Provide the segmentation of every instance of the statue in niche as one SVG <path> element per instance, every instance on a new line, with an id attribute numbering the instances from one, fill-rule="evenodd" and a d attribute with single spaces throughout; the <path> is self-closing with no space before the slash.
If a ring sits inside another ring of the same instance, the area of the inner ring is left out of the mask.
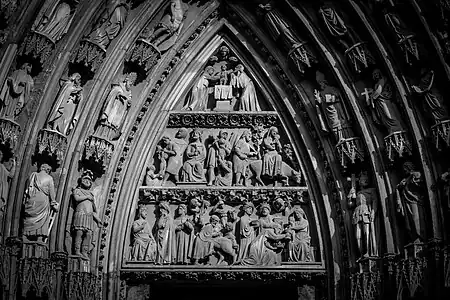
<path id="1" fill-rule="evenodd" d="M 320 91 L 315 91 L 315 99 L 322 109 L 318 109 L 320 123 L 323 131 L 328 132 L 330 128 L 339 143 L 340 142 L 346 139 L 354 136 L 350 124 L 350 117 L 345 107 L 342 96 L 339 90 L 333 86 L 329 85 L 323 73 L 316 71 L 316 80 L 320 87 Z M 322 114 L 322 110 L 326 117 L 326 122 L 323 121 Z"/>
<path id="2" fill-rule="evenodd" d="M 31 76 L 32 65 L 29 63 L 24 63 L 21 68 L 13 72 L 6 80 L 0 93 L 1 111 L 1 117 L 6 118 L 14 121 L 21 112 L 29 99 L 31 91 L 33 88 L 34 82 Z"/>
<path id="3" fill-rule="evenodd" d="M 100 135 L 108 139 L 115 139 L 119 137 L 121 133 L 121 128 L 128 110 L 131 105 L 132 95 L 131 87 L 133 86 L 136 79 L 137 74 L 133 72 L 134 73 L 126 74 L 120 82 L 112 85 L 112 89 L 109 93 L 105 102 L 99 122 L 107 128 L 99 127 L 98 131 Z"/>
<path id="4" fill-rule="evenodd" d="M 130 257 L 130 260 L 135 261 L 155 262 L 157 252 L 155 239 L 153 238 L 150 225 L 146 219 L 148 214 L 147 209 L 144 205 L 139 208 L 139 219 L 134 221 L 132 226 L 133 240 L 133 244 Z"/>
<path id="5" fill-rule="evenodd" d="M 309 223 L 306 214 L 302 208 L 295 208 L 293 212 L 288 216 L 288 222 L 285 226 L 285 232 L 291 235 L 288 244 L 288 261 L 293 262 L 309 262 L 313 260 L 313 256 L 311 252 L 311 248 L 310 244 L 311 238 L 309 232 Z"/>
<path id="6" fill-rule="evenodd" d="M 339 42 L 342 46 L 345 51 L 358 42 L 356 35 L 350 27 L 347 27 L 344 21 L 334 8 L 328 5 L 322 5 L 320 9 L 319 8 L 319 13 L 323 20 L 330 34 L 338 39 Z"/>
<path id="7" fill-rule="evenodd" d="M 129 7 L 128 0 L 109 0 L 107 6 L 98 20 L 94 29 L 88 36 L 88 39 L 93 42 L 100 46 L 105 51 L 111 41 L 116 38 L 124 26 L 128 15 Z"/>
<path id="8" fill-rule="evenodd" d="M 36 28 L 36 31 L 43 34 L 49 38 L 55 43 L 62 38 L 62 36 L 66 34 L 72 22 L 74 16 L 71 12 L 71 6 L 67 2 L 63 1 L 54 1 L 55 3 L 47 8 L 40 22 Z M 77 1 L 74 2 L 78 5 Z"/>
<path id="9" fill-rule="evenodd" d="M 183 21 L 185 14 L 187 10 L 187 6 L 183 4 L 181 0 L 170 0 L 170 10 L 165 13 L 153 31 L 148 38 L 149 42 L 153 44 L 160 52 L 165 51 L 172 47 L 176 41 L 183 27 Z"/>
<path id="10" fill-rule="evenodd" d="M 415 39 L 415 34 L 408 30 L 408 26 L 401 20 L 397 14 L 390 12 L 385 12 L 384 17 L 387 24 L 395 35 L 397 40 L 397 43 L 400 47 L 403 52 L 406 63 L 411 64 L 415 58 L 415 60 L 420 60 L 419 48 Z"/>
<path id="11" fill-rule="evenodd" d="M 163 178 L 162 185 L 164 186 L 165 182 L 171 178 L 173 178 L 175 182 L 179 182 L 179 173 L 181 168 L 183 164 L 183 157 L 185 150 L 188 145 L 186 139 L 188 135 L 188 132 L 186 128 L 180 128 L 177 132 L 173 141 L 171 141 L 173 148 L 172 150 L 177 154 L 173 155 L 169 155 L 166 164 L 165 172 Z"/>
<path id="12" fill-rule="evenodd" d="M 294 35 L 292 30 L 288 23 L 284 19 L 279 10 L 275 8 L 275 1 L 271 1 L 268 3 L 258 5 L 258 13 L 262 15 L 266 27 L 273 40 L 277 43 L 280 43 L 287 52 L 302 73 L 304 72 L 304 68 L 303 64 L 310 67 L 312 62 L 318 62 L 312 51 L 304 41 L 300 40 Z"/>
<path id="13" fill-rule="evenodd" d="M 77 187 L 72 190 L 72 196 L 75 206 L 75 210 L 72 222 L 72 229 L 74 236 L 74 243 L 73 248 L 74 254 L 84 259 L 89 259 L 90 247 L 94 231 L 98 228 L 103 228 L 103 223 L 97 215 L 96 200 L 96 195 L 91 190 L 93 183 L 93 173 L 89 170 L 85 170 L 82 174 Z"/>
<path id="14" fill-rule="evenodd" d="M 424 210 L 424 206 L 423 199 L 424 195 L 422 174 L 416 168 L 412 162 L 405 162 L 403 165 L 403 169 L 405 176 L 397 186 L 396 192 L 397 204 L 397 211 L 403 216 L 410 240 L 413 243 L 420 243 L 425 241 L 426 235 L 426 229 L 424 224 L 426 223 L 426 216 Z"/>
<path id="15" fill-rule="evenodd" d="M 412 85 L 412 89 L 419 95 L 424 98 L 425 109 L 431 114 L 436 124 L 449 118 L 448 113 L 446 109 L 443 105 L 443 98 L 439 91 L 434 84 L 434 77 L 435 75 L 433 70 L 428 70 L 422 69 L 420 82 L 419 85 Z"/>
<path id="16" fill-rule="evenodd" d="M 242 260 L 241 264 L 249 266 L 277 266 L 281 265 L 281 261 L 282 259 L 281 254 L 285 246 L 285 241 L 290 240 L 291 234 L 287 233 L 283 233 L 283 229 L 280 223 L 274 221 L 270 214 L 271 210 L 270 205 L 264 202 L 260 207 L 259 212 L 260 216 L 258 220 L 249 222 L 251 226 L 258 228 L 258 234 L 254 240 L 250 243 L 247 257 Z"/>
<path id="17" fill-rule="evenodd" d="M 220 131 L 217 138 L 213 142 L 210 146 L 208 150 L 207 158 L 206 163 L 208 179 L 208 185 L 212 185 L 216 177 L 214 173 L 220 169 L 228 168 L 228 164 L 224 164 L 224 161 L 231 153 L 232 148 L 230 143 L 228 140 L 228 132 L 224 131 Z M 222 162 L 219 168 L 219 160 L 223 161 Z"/>
<path id="18" fill-rule="evenodd" d="M 189 264 L 193 247 L 194 235 L 194 226 L 191 220 L 187 215 L 187 206 L 184 204 L 180 204 L 177 209 L 177 215 L 174 220 L 175 236 L 175 250 L 174 263 L 184 265 Z"/>
<path id="19" fill-rule="evenodd" d="M 249 162 L 249 158 L 257 156 L 258 154 L 251 146 L 249 143 L 251 138 L 251 134 L 250 130 L 245 130 L 242 134 L 241 138 L 237 142 L 233 149 L 233 171 L 235 175 L 235 185 L 238 186 L 243 186 L 243 185 L 247 186 L 247 180 L 246 175 L 248 168 Z M 241 183 L 241 178 L 242 180 L 243 183 Z M 263 185 L 262 181 L 260 181 Z"/>
<path id="20" fill-rule="evenodd" d="M 261 149 L 263 154 L 262 163 L 262 176 L 274 179 L 283 176 L 282 159 L 280 154 L 282 147 L 279 140 L 280 138 L 277 127 L 270 127 L 263 139 L 263 141 L 261 145 Z"/>
<path id="21" fill-rule="evenodd" d="M 14 177 L 16 169 L 16 162 L 14 158 L 9 161 L 10 162 L 10 166 L 8 166 L 4 163 L 8 163 L 3 160 L 4 158 L 4 154 L 2 150 L 0 150 L 0 198 L 1 196 L 0 203 L 0 218 L 2 219 L 3 214 L 5 211 L 5 206 L 6 208 L 8 198 L 10 185 L 9 186 L 9 181 Z"/>
<path id="22" fill-rule="evenodd" d="M 350 208 L 355 207 L 352 219 L 352 223 L 355 229 L 355 235 L 359 252 L 362 257 L 374 257 L 378 256 L 377 244 L 375 226 L 375 220 L 377 211 L 378 199 L 375 188 L 369 187 L 369 178 L 366 172 L 362 172 L 359 177 L 358 184 L 359 182 L 359 190 L 356 191 L 355 183 L 352 181 L 352 187 L 348 195 L 349 205 Z"/>
<path id="23" fill-rule="evenodd" d="M 370 93 L 365 93 L 366 97 L 366 101 L 367 105 L 371 108 L 374 121 L 378 124 L 383 125 L 390 134 L 399 131 L 403 131 L 402 126 L 400 122 L 400 117 L 397 112 L 397 108 L 395 103 L 393 101 L 393 92 L 391 84 L 388 81 L 383 75 L 379 69 L 373 70 L 372 76 L 375 83 L 373 91 Z"/>
<path id="24" fill-rule="evenodd" d="M 237 263 L 239 263 L 243 260 L 247 258 L 247 256 L 250 244 L 255 238 L 255 230 L 253 226 L 251 226 L 251 222 L 253 221 L 251 217 L 253 215 L 255 208 L 252 202 L 246 202 L 242 207 L 244 214 L 240 217 L 239 222 L 239 242 L 240 240 L 239 246 L 239 250 L 237 258 Z"/>
<path id="25" fill-rule="evenodd" d="M 239 91 L 238 94 L 239 103 L 238 110 L 241 111 L 261 111 L 258 100 L 255 88 L 253 82 L 250 78 L 244 71 L 244 67 L 242 64 L 238 64 L 235 69 L 233 74 L 231 78 L 231 85 Z"/>
<path id="26" fill-rule="evenodd" d="M 56 103 L 51 113 L 47 123 L 49 128 L 67 136 L 74 127 L 78 119 L 76 115 L 78 104 L 83 100 L 83 89 L 81 86 L 81 75 L 78 73 L 73 73 L 67 81 L 61 81 L 61 87 L 58 93 Z"/>
<path id="27" fill-rule="evenodd" d="M 159 174 L 157 175 L 161 178 L 163 178 L 166 172 L 167 164 L 168 159 L 169 160 L 170 156 L 176 156 L 175 145 L 173 144 L 168 136 L 163 136 L 159 145 L 156 146 L 156 150 L 157 156 L 160 161 Z"/>
<path id="28" fill-rule="evenodd" d="M 154 230 L 154 235 L 156 239 L 157 247 L 157 253 L 156 264 L 170 264 L 174 261 L 176 252 L 175 241 L 175 234 L 173 218 L 170 214 L 170 208 L 168 202 L 160 202 L 158 205 L 157 215 L 157 219 L 155 223 Z"/>
<path id="29" fill-rule="evenodd" d="M 201 76 L 197 82 L 193 87 L 189 96 L 187 103 L 183 109 L 187 110 L 196 111 L 202 111 L 206 110 L 207 105 L 210 92 L 209 87 L 210 81 L 214 81 L 220 78 L 214 74 L 215 70 L 212 66 L 207 66 L 203 72 Z"/>
<path id="30" fill-rule="evenodd" d="M 54 219 L 54 214 L 52 216 L 52 212 L 57 213 L 59 208 L 59 203 L 56 202 L 56 196 L 53 177 L 51 175 L 52 167 L 47 164 L 42 164 L 39 168 L 39 172 L 33 172 L 28 180 L 28 185 L 25 192 L 24 207 L 24 221 L 23 234 L 29 241 L 33 240 L 44 245 L 44 240 L 48 237 L 51 229 L 51 220 Z"/>
<path id="31" fill-rule="evenodd" d="M 194 129 L 190 135 L 190 143 L 187 147 L 185 152 L 187 159 L 184 163 L 182 168 L 181 177 L 181 182 L 206 182 L 204 171 L 204 163 L 206 156 L 206 150 L 204 145 L 201 140 L 201 133 L 198 129 Z"/>

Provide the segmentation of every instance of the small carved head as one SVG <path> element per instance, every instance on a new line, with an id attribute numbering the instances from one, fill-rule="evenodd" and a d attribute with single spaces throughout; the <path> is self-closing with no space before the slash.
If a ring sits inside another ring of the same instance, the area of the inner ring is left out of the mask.
<path id="1" fill-rule="evenodd" d="M 198 140 L 201 141 L 201 133 L 199 129 L 197 128 L 195 128 L 195 130 L 194 128 L 190 134 L 190 136 L 191 140 L 196 141 Z"/>
<path id="2" fill-rule="evenodd" d="M 369 177 L 367 172 L 366 171 L 362 171 L 359 176 L 359 184 L 361 187 L 365 187 L 369 185 Z"/>
<path id="3" fill-rule="evenodd" d="M 144 205 L 140 205 L 139 210 L 139 215 L 142 219 L 146 219 L 147 215 L 148 215 L 148 211 L 146 206 Z"/>
<path id="4" fill-rule="evenodd" d="M 133 86 L 137 78 L 137 73 L 133 72 L 132 72 L 128 74 L 126 74 L 125 79 L 126 80 L 124 80 L 127 87 L 127 88 L 131 88 L 131 86 Z"/>
<path id="5" fill-rule="evenodd" d="M 23 65 L 22 63 L 21 69 L 25 70 L 28 74 L 30 74 L 32 70 L 32 65 L 29 63 L 24 63 Z"/>
<path id="6" fill-rule="evenodd" d="M 163 216 L 167 216 L 170 212 L 170 208 L 168 203 L 166 202 L 160 202 L 158 205 L 159 210 L 159 214 Z"/>
<path id="7" fill-rule="evenodd" d="M 214 67 L 211 66 L 207 66 L 205 69 L 205 73 L 211 76 L 212 75 L 214 74 Z"/>
<path id="8" fill-rule="evenodd" d="M 251 138 L 251 134 L 250 130 L 247 130 L 246 128 L 242 134 L 241 138 L 245 140 L 247 142 L 249 142 Z"/>
<path id="9" fill-rule="evenodd" d="M 292 214 L 290 215 L 294 215 L 297 220 L 300 220 L 305 219 L 306 221 L 306 215 L 305 211 L 301 208 L 300 207 L 296 207 Z"/>
<path id="10" fill-rule="evenodd" d="M 227 46 L 221 46 L 219 50 L 219 53 L 224 57 L 225 57 L 229 54 L 230 50 Z"/>
<path id="11" fill-rule="evenodd" d="M 286 205 L 283 199 L 281 198 L 277 198 L 273 201 L 272 205 L 275 211 L 278 212 L 282 212 L 285 207 L 286 209 Z"/>
<path id="12" fill-rule="evenodd" d="M 316 74 L 316 81 L 319 85 L 321 88 L 322 89 L 326 86 L 327 82 L 327 81 L 324 74 L 319 71 L 317 71 Z"/>
<path id="13" fill-rule="evenodd" d="M 271 127 L 270 127 L 267 133 L 267 136 L 274 138 L 279 138 L 278 129 L 277 127 L 273 126 Z"/>
<path id="14" fill-rule="evenodd" d="M 227 70 L 227 66 L 228 65 L 225 64 L 221 65 L 221 69 L 222 71 L 226 71 Z"/>
<path id="15" fill-rule="evenodd" d="M 176 138 L 181 139 L 186 139 L 186 138 L 188 135 L 188 130 L 185 128 L 180 128 L 177 132 L 175 136 Z"/>
<path id="16" fill-rule="evenodd" d="M 380 69 L 375 69 L 374 71 L 373 69 L 372 76 L 373 80 L 376 81 L 380 80 L 383 77 Z"/>
<path id="17" fill-rule="evenodd" d="M 69 79 L 75 83 L 76 85 L 80 85 L 81 81 L 81 75 L 78 73 L 73 73 L 70 77 Z"/>
<path id="18" fill-rule="evenodd" d="M 86 170 L 82 173 L 81 178 L 81 185 L 85 188 L 89 189 L 92 185 L 93 179 L 93 172 L 89 170 Z"/>
<path id="19" fill-rule="evenodd" d="M 246 202 L 243 206 L 243 208 L 244 212 L 248 215 L 252 215 L 254 211 L 255 208 L 252 202 Z"/>
<path id="20" fill-rule="evenodd" d="M 235 72 L 240 72 L 240 73 L 244 72 L 244 66 L 242 64 L 238 64 L 235 68 Z"/>
<path id="21" fill-rule="evenodd" d="M 226 131 L 221 130 L 220 132 L 219 130 L 219 135 L 217 136 L 221 139 L 227 140 L 228 136 L 228 132 Z"/>
<path id="22" fill-rule="evenodd" d="M 214 225 L 218 224 L 220 220 L 218 216 L 216 215 L 212 215 L 210 218 L 210 222 L 213 226 Z"/>
<path id="23" fill-rule="evenodd" d="M 177 208 L 177 212 L 178 216 L 184 216 L 186 214 L 187 210 L 187 206 L 184 204 L 180 204 Z"/>
<path id="24" fill-rule="evenodd" d="M 268 203 L 264 203 L 260 205 L 260 207 L 259 211 L 261 216 L 268 216 L 270 214 L 271 210 L 271 208 L 269 204 Z"/>
<path id="25" fill-rule="evenodd" d="M 170 137 L 166 136 L 163 136 L 161 140 L 161 141 L 163 145 L 167 145 L 169 144 L 171 140 Z"/>
<path id="26" fill-rule="evenodd" d="M 50 174 L 52 171 L 52 167 L 50 165 L 46 164 L 42 164 L 39 169 L 41 171 L 43 171 L 47 173 L 48 174 Z"/>

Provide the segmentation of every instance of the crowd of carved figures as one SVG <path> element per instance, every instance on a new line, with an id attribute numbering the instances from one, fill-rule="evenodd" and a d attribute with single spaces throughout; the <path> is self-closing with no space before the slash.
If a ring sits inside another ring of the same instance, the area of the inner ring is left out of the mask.
<path id="1" fill-rule="evenodd" d="M 293 207 L 287 206 L 283 200 L 277 199 L 272 203 L 261 203 L 257 210 L 252 202 L 244 202 L 239 207 L 227 205 L 224 200 L 220 199 L 212 206 L 208 201 L 195 196 L 187 204 L 181 204 L 177 206 L 174 213 L 171 212 L 171 205 L 165 201 L 159 202 L 156 206 L 154 224 L 150 224 L 147 217 L 147 205 L 140 205 L 137 216 L 137 220 L 132 223 L 132 245 L 130 251 L 130 261 L 139 261 L 163 265 L 170 264 L 185 265 L 189 264 L 202 265 L 278 266 L 285 263 L 311 262 L 315 261 L 313 248 L 311 242 L 309 222 L 304 210 L 298 206 Z"/>
<path id="2" fill-rule="evenodd" d="M 274 126 L 265 130 L 260 126 L 256 126 L 253 130 L 247 129 L 230 133 L 225 130 L 220 130 L 217 136 L 210 135 L 206 141 L 202 140 L 202 131 L 196 128 L 189 132 L 186 128 L 180 128 L 176 133 L 174 138 L 165 135 L 156 147 L 156 160 L 159 164 L 150 167 L 147 173 L 145 184 L 149 186 L 166 185 L 169 181 L 178 185 L 183 184 L 206 184 L 210 186 L 279 186 L 300 185 L 302 177 L 300 172 L 293 169 L 292 160 L 283 161 L 283 157 L 292 158 L 289 146 L 282 147 L 278 128 Z"/>

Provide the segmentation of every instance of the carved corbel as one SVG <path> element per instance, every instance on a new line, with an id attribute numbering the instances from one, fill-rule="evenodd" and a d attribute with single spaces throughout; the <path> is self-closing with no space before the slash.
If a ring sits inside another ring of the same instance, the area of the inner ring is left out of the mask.
<path id="1" fill-rule="evenodd" d="M 79 47 L 73 52 L 70 58 L 70 62 L 84 65 L 86 67 L 92 72 L 95 73 L 103 62 L 106 56 L 106 50 L 100 46 L 93 42 L 86 39 L 82 39 L 80 43 Z"/>

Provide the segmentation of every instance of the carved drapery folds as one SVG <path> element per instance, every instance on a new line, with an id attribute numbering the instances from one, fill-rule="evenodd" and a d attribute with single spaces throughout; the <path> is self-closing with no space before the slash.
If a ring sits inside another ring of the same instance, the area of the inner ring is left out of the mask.
<path id="1" fill-rule="evenodd" d="M 180 0 L 171 0 L 158 24 L 152 28 L 146 28 L 136 42 L 134 46 L 125 59 L 127 61 L 135 64 L 147 74 L 158 62 L 162 54 L 169 50 L 175 43 L 183 27 L 183 23 L 187 12 L 188 6 Z"/>
<path id="2" fill-rule="evenodd" d="M 127 115 L 127 113 L 131 105 L 132 95 L 132 87 L 135 83 L 137 75 L 136 72 L 122 75 L 117 83 L 112 84 L 111 89 L 107 96 L 98 121 L 94 134 L 86 140 L 85 145 L 83 159 L 93 161 L 105 168 L 109 164 L 114 148 L 112 141 L 117 140 L 120 136 L 122 132 L 122 127 Z"/>
<path id="3" fill-rule="evenodd" d="M 343 19 L 331 4 L 323 4 L 319 10 L 319 14 L 329 34 L 335 38 L 345 54 L 353 71 L 358 74 L 367 69 L 372 65 L 375 64 L 375 60 L 368 48 L 366 42 L 362 41 L 357 34 Z"/>
<path id="4" fill-rule="evenodd" d="M 53 0 L 45 7 L 43 12 L 39 19 L 34 23 L 31 31 L 25 38 L 19 50 L 19 55 L 29 55 L 38 60 L 42 66 L 49 58 L 53 51 L 57 42 L 66 34 L 72 22 L 79 0 Z"/>
<path id="5" fill-rule="evenodd" d="M 318 71 L 316 73 L 316 81 L 320 87 L 320 90 L 315 90 L 314 94 L 316 102 L 316 108 L 321 128 L 325 132 L 332 131 L 336 144 L 336 148 L 342 168 L 346 168 L 349 163 L 354 164 L 359 161 L 360 162 L 364 160 L 364 152 L 362 143 L 359 137 L 356 137 L 352 128 L 352 119 L 346 108 L 343 97 L 339 90 L 335 87 L 330 85 L 326 79 L 324 74 Z"/>
<path id="6" fill-rule="evenodd" d="M 141 187 L 138 217 L 132 224 L 133 239 L 130 250 L 130 262 L 142 262 L 159 265 L 180 265 L 211 266 L 233 265 L 239 267 L 257 267 L 282 266 L 295 268 L 305 263 L 312 263 L 316 261 L 315 253 L 317 244 L 310 234 L 313 222 L 307 217 L 311 217 L 311 210 L 307 207 L 308 195 L 306 188 L 272 189 L 210 188 L 185 188 Z M 147 211 L 156 211 L 149 217 Z M 151 210 L 146 207 L 156 207 Z"/>
<path id="7" fill-rule="evenodd" d="M 125 25 L 130 7 L 130 0 L 108 0 L 104 9 L 94 26 L 91 32 L 81 41 L 79 46 L 73 53 L 70 60 L 74 63 L 79 63 L 90 69 L 94 73 L 102 63 L 106 55 L 106 50 L 109 45 L 119 34 Z"/>
<path id="8" fill-rule="evenodd" d="M 280 43 L 285 52 L 289 58 L 294 64 L 297 69 L 301 74 L 305 73 L 305 69 L 310 68 L 318 62 L 316 56 L 308 44 L 308 42 L 300 39 L 296 36 L 290 26 L 280 12 L 276 7 L 275 1 L 271 1 L 266 4 L 259 4 L 258 8 L 258 12 L 269 34 L 275 42 Z"/>

